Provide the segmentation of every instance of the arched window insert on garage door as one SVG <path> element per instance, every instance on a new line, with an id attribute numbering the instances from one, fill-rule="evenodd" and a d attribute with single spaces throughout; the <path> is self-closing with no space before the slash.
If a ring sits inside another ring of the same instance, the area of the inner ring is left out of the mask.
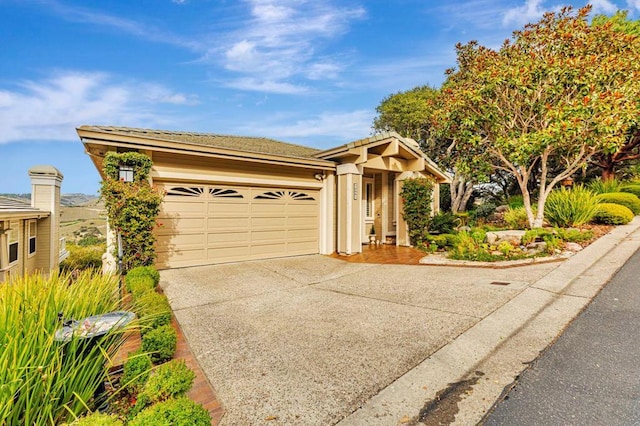
<path id="1" fill-rule="evenodd" d="M 244 198 L 243 195 L 236 191 L 232 189 L 216 188 L 211 188 L 210 187 L 209 192 L 213 197 L 222 198 L 240 198 L 240 199 Z"/>
<path id="2" fill-rule="evenodd" d="M 173 187 L 167 190 L 166 195 L 179 196 L 193 197 L 197 197 L 201 196 L 204 192 L 204 187 Z"/>
<path id="3" fill-rule="evenodd" d="M 293 191 L 269 191 L 262 194 L 254 196 L 254 199 L 262 200 L 266 200 L 273 199 L 273 200 L 280 199 L 287 195 L 294 200 L 307 201 L 314 201 L 315 198 L 305 193 Z"/>

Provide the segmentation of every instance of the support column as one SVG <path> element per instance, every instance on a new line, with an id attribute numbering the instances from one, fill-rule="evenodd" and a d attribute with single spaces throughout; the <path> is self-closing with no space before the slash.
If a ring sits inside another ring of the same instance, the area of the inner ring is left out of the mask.
<path id="1" fill-rule="evenodd" d="M 362 203 L 361 199 L 362 189 L 362 173 L 355 164 L 343 164 L 337 166 L 338 192 L 338 206 L 337 213 L 338 237 L 337 252 L 349 255 L 362 252 L 361 232 L 362 222 Z"/>
<path id="2" fill-rule="evenodd" d="M 321 211 L 320 236 L 320 254 L 331 254 L 336 251 L 335 209 L 336 191 L 336 178 L 334 174 L 326 174 L 323 181 L 323 187 L 320 193 Z"/>
<path id="3" fill-rule="evenodd" d="M 389 231 L 388 230 L 389 202 L 394 202 L 389 195 L 391 192 L 389 189 L 389 184 L 388 171 L 381 172 L 381 234 L 380 239 L 383 243 L 386 241 L 386 237 Z"/>

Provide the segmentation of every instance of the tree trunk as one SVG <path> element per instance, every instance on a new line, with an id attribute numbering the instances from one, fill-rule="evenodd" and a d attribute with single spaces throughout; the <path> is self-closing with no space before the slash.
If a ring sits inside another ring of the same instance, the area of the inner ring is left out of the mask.
<path id="1" fill-rule="evenodd" d="M 605 159 L 603 166 L 601 176 L 602 181 L 607 181 L 615 179 L 614 161 L 606 161 Z M 609 158 L 607 159 L 610 159 L 610 155 Z"/>
<path id="2" fill-rule="evenodd" d="M 466 210 L 466 205 L 472 194 L 473 188 L 473 184 L 471 181 L 467 181 L 457 173 L 454 173 L 453 181 L 450 185 L 451 207 L 452 213 L 462 212 Z"/>

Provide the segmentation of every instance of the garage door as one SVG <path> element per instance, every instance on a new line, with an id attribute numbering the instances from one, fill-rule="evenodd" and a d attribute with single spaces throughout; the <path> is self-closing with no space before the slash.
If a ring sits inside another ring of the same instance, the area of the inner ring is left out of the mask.
<path id="1" fill-rule="evenodd" d="M 179 267 L 307 254 L 319 253 L 319 194 L 318 190 L 187 184 L 175 184 L 165 183 L 159 186 L 166 191 L 157 226 L 157 265 L 161 268 Z"/>

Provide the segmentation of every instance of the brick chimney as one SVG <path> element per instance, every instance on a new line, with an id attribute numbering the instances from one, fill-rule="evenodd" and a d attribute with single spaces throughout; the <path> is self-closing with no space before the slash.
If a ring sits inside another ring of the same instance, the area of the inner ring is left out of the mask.
<path id="1" fill-rule="evenodd" d="M 38 221 L 37 234 L 37 252 L 43 254 L 38 261 L 37 268 L 48 272 L 57 269 L 59 265 L 60 247 L 60 218 L 61 214 L 60 199 L 60 189 L 63 176 L 61 172 L 53 166 L 47 165 L 40 165 L 32 167 L 29 171 L 29 175 L 31 179 L 32 188 L 31 195 L 31 203 L 32 207 L 51 212 L 49 218 Z"/>

